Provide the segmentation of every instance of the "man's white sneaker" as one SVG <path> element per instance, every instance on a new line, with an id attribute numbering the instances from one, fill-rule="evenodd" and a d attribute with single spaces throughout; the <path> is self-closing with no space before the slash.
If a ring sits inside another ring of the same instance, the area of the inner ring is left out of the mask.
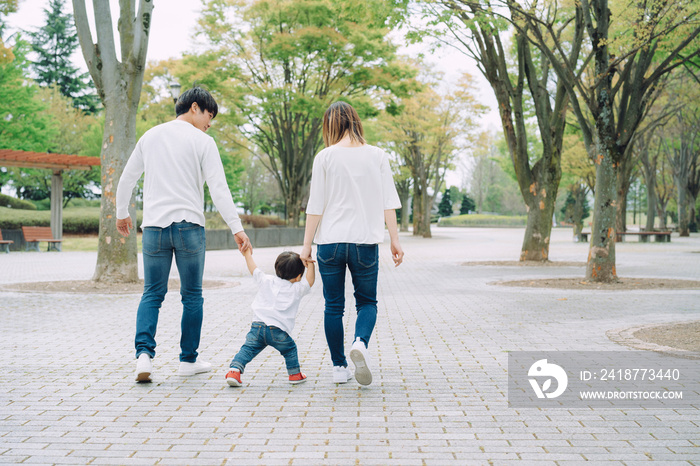
<path id="1" fill-rule="evenodd" d="M 136 382 L 143 383 L 148 383 L 152 382 L 151 377 L 152 371 L 153 373 L 152 359 L 148 353 L 142 352 L 139 356 L 137 360 L 136 367 Z"/>
<path id="2" fill-rule="evenodd" d="M 192 376 L 196 374 L 208 372 L 212 370 L 212 366 L 211 363 L 197 361 L 193 363 L 185 362 L 180 362 L 178 373 L 179 376 Z"/>
<path id="3" fill-rule="evenodd" d="M 347 367 L 339 366 L 333 366 L 333 383 L 347 383 L 352 377 L 352 372 Z"/>
<path id="4" fill-rule="evenodd" d="M 351 347 L 350 358 L 355 366 L 355 378 L 360 385 L 370 385 L 372 381 L 372 375 L 369 366 L 369 353 L 364 343 L 359 337 L 358 337 Z"/>

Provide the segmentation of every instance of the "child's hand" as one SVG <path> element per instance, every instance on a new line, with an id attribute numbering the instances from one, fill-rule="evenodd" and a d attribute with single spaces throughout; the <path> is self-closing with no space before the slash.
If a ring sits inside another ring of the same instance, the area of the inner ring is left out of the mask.
<path id="1" fill-rule="evenodd" d="M 252 248 L 250 247 L 241 252 L 244 257 L 252 256 Z"/>

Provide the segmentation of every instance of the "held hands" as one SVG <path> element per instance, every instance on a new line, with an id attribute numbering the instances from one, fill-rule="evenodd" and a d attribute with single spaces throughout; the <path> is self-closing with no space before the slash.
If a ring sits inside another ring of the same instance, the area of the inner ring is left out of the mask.
<path id="1" fill-rule="evenodd" d="M 128 237 L 133 226 L 132 222 L 131 217 L 129 217 L 122 219 L 116 219 L 116 227 L 119 233 L 123 235 L 124 237 Z"/>
<path id="2" fill-rule="evenodd" d="M 398 241 L 391 241 L 391 252 L 392 258 L 395 264 L 395 267 L 399 266 L 403 261 L 404 253 Z"/>
<path id="3" fill-rule="evenodd" d="M 315 262 L 311 257 L 311 245 L 304 245 L 300 254 L 300 258 L 305 266 L 306 268 L 309 264 L 313 264 Z"/>
<path id="4" fill-rule="evenodd" d="M 252 254 L 252 246 L 248 237 L 244 231 L 241 231 L 233 235 L 240 252 L 243 253 L 249 249 Z"/>

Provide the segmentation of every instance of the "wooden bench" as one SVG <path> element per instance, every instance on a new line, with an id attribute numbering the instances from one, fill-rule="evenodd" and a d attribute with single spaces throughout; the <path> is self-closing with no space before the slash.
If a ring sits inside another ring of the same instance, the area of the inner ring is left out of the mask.
<path id="1" fill-rule="evenodd" d="M 2 233 L 1 229 L 0 231 L 0 247 L 2 247 L 4 248 L 6 253 L 9 253 L 9 246 L 15 242 L 11 240 L 3 240 Z"/>
<path id="2" fill-rule="evenodd" d="M 654 237 L 656 242 L 671 242 L 671 231 L 642 231 L 640 232 L 621 232 L 616 234 L 617 238 L 616 237 L 617 242 L 621 242 L 624 236 L 636 235 L 640 237 L 640 242 L 647 242 L 650 237 Z M 588 242 L 588 237 L 592 232 L 581 232 L 581 238 L 583 242 Z"/>
<path id="3" fill-rule="evenodd" d="M 44 241 L 48 243 L 48 247 L 47 251 L 55 250 L 57 251 L 61 251 L 61 241 L 63 240 L 53 238 L 53 235 L 50 227 L 22 226 L 23 235 L 26 243 L 26 250 L 29 250 L 30 246 L 37 251 L 39 251 L 39 242 Z"/>
<path id="4" fill-rule="evenodd" d="M 640 231 L 638 232 L 620 232 L 616 234 L 617 236 L 616 240 L 619 242 L 623 241 L 624 236 L 628 236 L 635 235 L 639 236 L 641 242 L 648 242 L 649 238 L 653 236 L 655 238 L 655 242 L 671 242 L 671 231 Z"/>

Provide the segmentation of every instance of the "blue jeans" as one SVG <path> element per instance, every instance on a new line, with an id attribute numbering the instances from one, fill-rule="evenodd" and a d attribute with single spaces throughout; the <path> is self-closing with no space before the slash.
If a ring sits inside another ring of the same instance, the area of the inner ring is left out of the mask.
<path id="1" fill-rule="evenodd" d="M 345 307 L 345 280 L 346 268 L 349 269 L 353 281 L 357 313 L 354 340 L 359 337 L 367 346 L 376 323 L 377 309 L 378 245 L 344 243 L 318 244 L 317 251 L 318 268 L 323 282 L 323 292 L 325 300 L 324 329 L 332 360 L 334 366 L 348 366 L 344 351 L 344 334 L 343 319 Z"/>
<path id="2" fill-rule="evenodd" d="M 143 235 L 144 292 L 137 311 L 135 345 L 137 358 L 143 351 L 154 358 L 156 345 L 155 338 L 160 308 L 167 291 L 168 279 L 174 255 L 181 282 L 180 291 L 183 310 L 181 321 L 180 362 L 195 362 L 198 355 L 197 351 L 200 341 L 203 312 L 202 282 L 205 258 L 205 232 L 202 226 L 187 222 L 176 222 L 165 228 L 155 227 L 144 227 Z"/>
<path id="3" fill-rule="evenodd" d="M 266 346 L 271 346 L 279 351 L 285 359 L 286 367 L 289 375 L 298 374 L 300 371 L 296 344 L 290 335 L 280 328 L 268 326 L 262 322 L 253 322 L 250 330 L 246 337 L 246 341 L 230 363 L 230 367 L 238 370 L 243 373 L 246 365 L 260 353 Z"/>

